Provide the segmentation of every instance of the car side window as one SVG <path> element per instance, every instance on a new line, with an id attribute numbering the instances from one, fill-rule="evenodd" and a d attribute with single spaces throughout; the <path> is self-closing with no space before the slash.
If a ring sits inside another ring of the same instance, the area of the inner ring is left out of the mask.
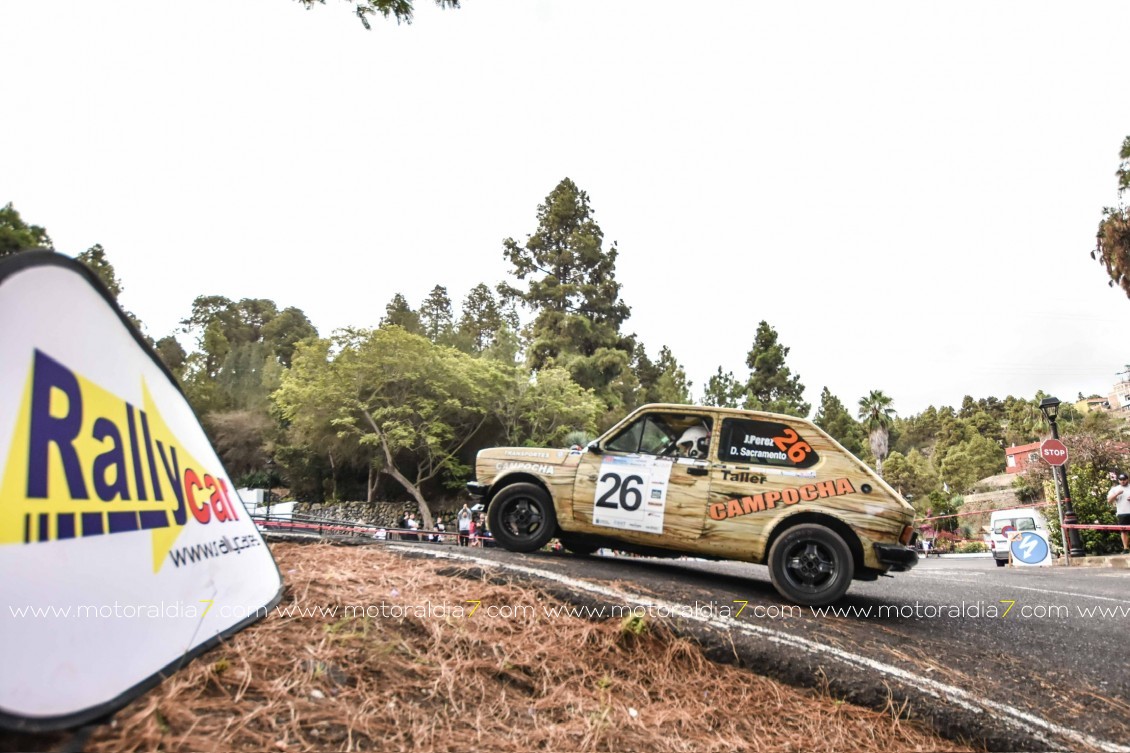
<path id="1" fill-rule="evenodd" d="M 638 419 L 605 444 L 605 450 L 615 452 L 668 456 L 705 457 L 710 444 L 711 418 L 702 416 L 671 414 L 649 414 Z"/>
<path id="2" fill-rule="evenodd" d="M 723 462 L 746 463 L 801 468 L 808 468 L 818 463 L 820 458 L 805 436 L 786 424 L 772 421 L 741 418 L 727 418 L 722 421 L 718 457 Z"/>

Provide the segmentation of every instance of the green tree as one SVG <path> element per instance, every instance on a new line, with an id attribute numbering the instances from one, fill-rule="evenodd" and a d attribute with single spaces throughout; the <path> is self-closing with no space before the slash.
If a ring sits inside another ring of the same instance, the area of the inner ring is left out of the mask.
<path id="1" fill-rule="evenodd" d="M 825 431 L 840 443 L 847 450 L 858 457 L 863 454 L 863 444 L 864 432 L 862 427 L 850 414 L 839 398 L 832 394 L 828 388 L 824 387 L 821 394 L 821 402 L 813 419 L 814 423 Z"/>
<path id="2" fill-rule="evenodd" d="M 412 334 L 422 334 L 423 328 L 419 314 L 413 310 L 402 294 L 396 293 L 386 306 L 386 313 L 380 322 L 380 327 L 399 327 Z"/>
<path id="3" fill-rule="evenodd" d="M 1118 207 L 1108 207 L 1103 209 L 1103 217 L 1099 224 L 1096 236 L 1096 248 L 1091 253 L 1092 259 L 1097 259 L 1105 268 L 1111 286 L 1117 285 L 1130 297 L 1130 211 L 1120 204 Z M 1123 142 L 1119 155 L 1121 161 L 1117 170 L 1119 198 L 1130 186 L 1130 135 Z"/>
<path id="4" fill-rule="evenodd" d="M 108 260 L 104 249 L 100 244 L 96 244 L 77 256 L 76 260 L 82 263 L 92 270 L 105 286 L 116 302 L 122 291 L 121 283 L 112 265 Z"/>
<path id="5" fill-rule="evenodd" d="M 928 452 L 933 448 L 939 425 L 939 416 L 938 411 L 932 404 L 920 414 L 907 418 L 896 417 L 893 426 L 897 431 L 898 439 L 890 444 L 892 451 L 897 451 L 906 456 L 913 450 L 917 449 L 921 452 Z"/>
<path id="6" fill-rule="evenodd" d="M 523 369 L 513 368 L 505 392 L 500 395 L 493 411 L 501 424 L 505 444 L 514 446 L 568 447 L 570 437 L 580 432 L 587 436 L 595 430 L 597 418 L 603 410 L 602 402 L 589 390 L 585 390 L 575 383 L 565 369 L 549 367 L 531 375 Z"/>
<path id="7" fill-rule="evenodd" d="M 881 477 L 883 473 L 883 461 L 888 453 L 888 441 L 890 429 L 896 415 L 892 399 L 879 390 L 872 390 L 868 396 L 860 399 L 859 404 L 858 416 L 868 435 L 871 451 L 876 463 L 876 469 Z"/>
<path id="8" fill-rule="evenodd" d="M 491 416 L 507 378 L 501 368 L 489 360 L 473 358 L 454 349 L 434 344 L 397 326 L 385 326 L 376 330 L 339 334 L 333 341 L 334 356 L 325 346 L 311 358 L 302 358 L 305 348 L 301 344 L 293 366 L 284 376 L 275 397 L 284 420 L 300 420 L 305 412 L 329 416 L 332 425 L 374 453 L 383 473 L 390 475 L 415 498 L 426 527 L 432 526 L 431 513 L 422 489 L 424 483 L 443 477 L 452 482 L 460 482 L 469 470 L 459 456 Z"/>
<path id="9" fill-rule="evenodd" d="M 634 348 L 633 338 L 621 336 L 620 329 L 631 309 L 620 299 L 620 285 L 615 278 L 616 244 L 605 250 L 603 233 L 594 219 L 588 195 L 565 177 L 537 209 L 538 227 L 523 245 L 508 237 L 504 242 L 504 255 L 513 265 L 515 277 L 528 283 L 525 291 L 516 291 L 522 302 L 537 313 L 529 329 L 528 364 L 534 372 L 551 365 L 567 369 L 578 384 L 595 390 L 610 408 L 628 403 L 637 383 L 629 368 Z"/>
<path id="10" fill-rule="evenodd" d="M 661 346 L 658 360 L 653 363 L 647 355 L 645 347 L 641 344 L 636 344 L 633 356 L 633 372 L 639 384 L 639 404 L 652 403 L 690 403 L 690 391 L 691 383 L 687 378 L 684 370 L 667 346 Z"/>
<path id="11" fill-rule="evenodd" d="M 268 299 L 242 299 L 237 303 L 223 296 L 215 295 L 201 295 L 194 300 L 190 316 L 181 321 L 182 331 L 197 336 L 198 346 L 203 347 L 207 330 L 210 326 L 222 334 L 230 347 L 263 341 L 263 329 L 279 315 L 276 304 Z"/>
<path id="12" fill-rule="evenodd" d="M 267 299 L 242 299 L 237 303 L 223 296 L 205 295 L 195 298 L 189 317 L 181 321 L 182 331 L 196 336 L 197 348 L 186 360 L 182 380 L 189 401 L 200 415 L 218 411 L 265 409 L 266 395 L 277 381 L 280 358 L 292 353 L 295 339 L 313 334 L 314 330 L 299 309 L 289 309 L 280 315 L 275 303 Z"/>
<path id="13" fill-rule="evenodd" d="M 907 457 L 897 452 L 891 452 L 883 464 L 883 478 L 904 496 L 916 500 L 924 500 L 931 492 L 940 490 L 940 480 L 930 461 L 915 448 Z"/>
<path id="14" fill-rule="evenodd" d="M 123 287 L 101 244 L 96 244 L 77 256 L 76 260 L 90 268 L 105 286 L 114 301 L 118 302 Z M 137 316 L 121 307 L 119 302 L 119 308 L 126 317 L 140 333 L 144 333 L 144 326 Z M 152 339 L 145 336 L 149 343 L 153 344 Z"/>
<path id="15" fill-rule="evenodd" d="M 354 11 L 367 31 L 372 28 L 368 17 L 375 15 L 379 15 L 386 19 L 392 17 L 399 23 L 411 24 L 414 13 L 413 0 L 364 0 L 360 2 L 355 2 Z M 459 8 L 459 0 L 434 0 L 437 6 L 441 8 Z M 308 10 L 316 4 L 325 5 L 326 0 L 300 0 Z"/>
<path id="16" fill-rule="evenodd" d="M 53 248 L 52 241 L 43 227 L 28 224 L 23 221 L 18 211 L 13 206 L 10 202 L 0 209 L 0 258 L 26 250 L 49 250 Z"/>
<path id="17" fill-rule="evenodd" d="M 460 318 L 455 326 L 451 340 L 456 347 L 464 352 L 485 357 L 509 365 L 514 365 L 522 348 L 518 333 L 519 318 L 515 309 L 512 292 L 504 283 L 497 286 L 497 296 L 486 284 L 480 283 L 471 289 L 463 301 Z"/>
<path id="18" fill-rule="evenodd" d="M 687 378 L 684 369 L 674 356 L 670 349 L 665 345 L 660 348 L 659 357 L 656 364 L 659 374 L 656 384 L 656 394 L 657 402 L 668 403 L 689 404 L 692 384 Z"/>
<path id="19" fill-rule="evenodd" d="M 648 355 L 644 344 L 637 342 L 633 351 L 632 364 L 632 369 L 639 385 L 640 397 L 637 403 L 642 404 L 660 402 L 656 395 L 656 386 L 658 382 L 660 373 L 658 368 Z"/>
<path id="20" fill-rule="evenodd" d="M 784 362 L 791 349 L 778 342 L 778 333 L 765 321 L 761 321 L 758 326 L 753 345 L 747 356 L 746 364 L 752 370 L 745 387 L 744 406 L 749 409 L 783 413 L 806 417 L 811 409 L 810 404 L 803 401 L 804 386 L 800 382 L 799 375 L 793 375 Z"/>
<path id="21" fill-rule="evenodd" d="M 1001 473 L 1005 470 L 1005 459 L 1003 450 L 999 444 L 991 439 L 975 433 L 969 439 L 947 449 L 936 461 L 941 478 L 953 492 L 970 492 L 977 481 L 987 477 Z"/>
<path id="22" fill-rule="evenodd" d="M 723 373 L 721 366 L 719 366 L 716 373 L 709 378 L 704 390 L 703 403 L 710 406 L 737 408 L 744 393 L 744 386 L 739 383 L 732 372 Z"/>
<path id="23" fill-rule="evenodd" d="M 295 307 L 287 307 L 264 324 L 261 331 L 263 340 L 280 364 L 287 368 L 291 364 L 296 346 L 300 341 L 319 336 L 317 330 L 302 310 Z"/>
<path id="24" fill-rule="evenodd" d="M 162 361 L 180 382 L 183 378 L 186 364 L 187 354 L 175 336 L 169 335 L 158 340 L 155 344 L 155 349 Z"/>
<path id="25" fill-rule="evenodd" d="M 272 397 L 286 425 L 283 441 L 275 448 L 277 461 L 285 468 L 292 487 L 297 493 L 306 497 L 339 501 L 343 498 L 341 493 L 353 471 L 362 471 L 367 477 L 367 502 L 372 502 L 376 484 L 373 478 L 379 468 L 373 448 L 363 446 L 357 433 L 342 431 L 332 423 L 340 407 L 334 398 L 342 389 L 335 382 L 337 375 L 330 367 L 330 351 L 333 341 L 326 339 L 308 339 L 297 343 L 292 364 L 293 381 L 284 380 L 279 389 L 285 388 L 286 392 L 275 393 Z M 340 333 L 338 343 L 348 335 Z"/>
<path id="26" fill-rule="evenodd" d="M 245 485 L 248 476 L 263 468 L 273 449 L 273 436 L 278 426 L 263 412 L 243 411 L 214 412 L 206 415 L 202 420 L 214 447 L 230 477 L 238 484 Z"/>
<path id="27" fill-rule="evenodd" d="M 453 328 L 453 316 L 450 298 L 445 287 L 436 285 L 422 304 L 419 313 L 422 334 L 434 343 L 449 344 Z"/>

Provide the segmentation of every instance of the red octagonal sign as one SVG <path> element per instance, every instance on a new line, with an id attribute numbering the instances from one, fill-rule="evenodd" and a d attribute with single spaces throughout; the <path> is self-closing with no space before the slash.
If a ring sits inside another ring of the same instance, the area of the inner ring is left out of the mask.
<path id="1" fill-rule="evenodd" d="M 1065 464 L 1068 458 L 1068 454 L 1066 446 L 1059 439 L 1048 439 L 1043 442 L 1040 447 L 1040 457 L 1052 466 L 1060 466 Z"/>

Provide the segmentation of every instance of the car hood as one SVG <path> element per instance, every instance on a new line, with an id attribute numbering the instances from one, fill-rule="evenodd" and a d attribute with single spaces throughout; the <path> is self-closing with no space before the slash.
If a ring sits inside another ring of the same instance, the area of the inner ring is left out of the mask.
<path id="1" fill-rule="evenodd" d="M 497 476 L 514 472 L 525 472 L 543 476 L 557 476 L 567 468 L 571 471 L 578 463 L 583 451 L 562 449 L 519 447 L 501 447 L 481 450 L 476 457 L 476 475 L 479 481 L 488 483 Z"/>

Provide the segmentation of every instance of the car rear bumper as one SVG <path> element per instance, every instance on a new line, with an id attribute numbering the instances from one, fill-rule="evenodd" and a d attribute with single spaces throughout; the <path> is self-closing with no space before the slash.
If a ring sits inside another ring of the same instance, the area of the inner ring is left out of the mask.
<path id="1" fill-rule="evenodd" d="M 916 551 L 908 547 L 897 544 L 885 544 L 875 543 L 873 545 L 876 556 L 880 563 L 897 572 L 907 571 L 918 565 L 919 557 Z"/>
<path id="2" fill-rule="evenodd" d="M 489 491 L 489 486 L 475 482 L 467 482 L 466 487 L 469 494 L 476 499 L 480 499 L 486 496 Z"/>

